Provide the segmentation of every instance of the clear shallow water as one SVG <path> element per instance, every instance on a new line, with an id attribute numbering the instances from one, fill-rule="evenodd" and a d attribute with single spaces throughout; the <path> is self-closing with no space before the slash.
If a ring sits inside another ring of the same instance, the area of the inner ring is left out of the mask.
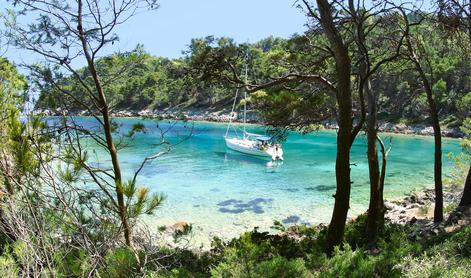
<path id="1" fill-rule="evenodd" d="M 170 153 L 148 164 L 143 170 L 138 179 L 139 184 L 149 186 L 154 192 L 162 192 L 167 196 L 167 200 L 154 216 L 146 217 L 144 223 L 153 230 L 162 225 L 170 225 L 180 221 L 185 221 L 193 224 L 195 243 L 208 244 L 212 235 L 228 239 L 256 226 L 263 230 L 269 230 L 274 220 L 279 220 L 287 224 L 302 223 L 313 224 L 329 221 L 333 206 L 335 187 L 335 175 L 336 135 L 334 131 L 321 131 L 308 135 L 291 134 L 283 145 L 285 161 L 282 165 L 276 166 L 270 165 L 267 160 L 237 153 L 226 149 L 223 137 L 226 128 L 226 124 L 208 123 L 194 123 L 191 137 L 174 147 Z M 433 137 L 393 135 L 393 148 L 389 156 L 385 192 L 386 198 L 398 198 L 416 189 L 433 186 Z M 149 132 L 137 136 L 131 145 L 119 153 L 125 176 L 130 177 L 145 157 L 156 152 L 159 133 L 156 127 L 157 122 L 151 120 L 125 119 L 117 119 L 123 130 L 129 129 L 133 123 L 144 123 Z M 352 167 L 352 184 L 350 216 L 364 212 L 368 205 L 369 190 L 366 154 L 366 137 L 360 136 L 352 147 L 351 162 L 357 165 Z M 459 140 L 443 139 L 443 146 L 445 175 L 453 166 L 445 154 L 460 151 Z M 167 133 L 167 140 L 177 142 L 188 135 L 189 129 L 180 124 Z M 93 126 L 94 120 L 90 118 L 79 118 L 87 126 Z M 252 126 L 247 129 L 253 132 L 264 132 L 262 127 Z M 100 163 L 109 163 L 107 156 L 98 155 Z"/>

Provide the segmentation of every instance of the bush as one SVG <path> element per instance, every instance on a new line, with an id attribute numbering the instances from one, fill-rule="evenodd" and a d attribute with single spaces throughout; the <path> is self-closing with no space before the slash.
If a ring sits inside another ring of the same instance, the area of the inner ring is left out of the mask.
<path id="1" fill-rule="evenodd" d="M 183 273 L 192 273 L 192 277 L 200 277 L 209 276 L 211 266 L 217 263 L 219 258 L 215 255 L 211 253 L 207 252 L 200 254 L 196 254 L 190 250 L 170 249 L 162 249 L 159 253 L 155 255 L 156 259 L 160 264 L 165 266 L 172 271 L 171 272 L 162 272 L 162 274 L 171 275 L 168 277 L 186 277 Z"/>
<path id="2" fill-rule="evenodd" d="M 372 277 L 374 272 L 374 260 L 372 260 L 367 256 L 365 254 L 363 250 L 358 249 L 354 251 L 351 248 L 349 244 L 345 244 L 342 251 L 340 248 L 336 247 L 332 258 L 328 259 L 324 258 L 322 267 L 318 270 L 318 277 Z"/>
<path id="3" fill-rule="evenodd" d="M 280 277 L 312 277 L 312 276 L 306 267 L 303 259 L 298 259 L 290 260 L 281 256 L 276 256 L 270 259 L 261 261 L 254 259 L 254 257 L 246 258 L 238 256 L 234 250 L 229 250 L 224 257 L 224 261 L 210 271 L 213 277 L 238 277 L 242 278 L 257 277 L 271 277 L 275 278 Z"/>
<path id="4" fill-rule="evenodd" d="M 15 277 L 19 277 L 19 274 L 18 267 L 15 261 L 12 256 L 8 253 L 4 253 L 0 258 L 0 277 L 11 278 Z"/>
<path id="5" fill-rule="evenodd" d="M 425 243 L 429 245 L 427 250 L 418 256 L 408 255 L 404 256 L 401 263 L 397 267 L 402 273 L 406 277 L 471 277 L 469 272 L 471 265 L 471 227 L 468 226 L 450 235 L 439 236 Z"/>
<path id="6" fill-rule="evenodd" d="M 421 250 L 420 244 L 406 239 L 411 230 L 408 226 L 395 225 L 386 223 L 385 227 L 381 232 L 376 246 L 371 250 L 366 250 L 366 239 L 363 235 L 364 228 L 366 224 L 366 216 L 362 215 L 346 226 L 345 235 L 345 243 L 342 249 L 337 247 L 332 257 L 314 255 L 311 259 L 310 263 L 318 277 L 400 277 L 402 272 L 395 267 L 401 261 L 403 257 L 409 254 L 418 254 Z"/>
<path id="7" fill-rule="evenodd" d="M 69 252 L 61 251 L 57 252 L 54 256 L 54 260 L 58 274 L 61 274 L 58 276 L 69 277 L 82 277 L 86 276 L 90 271 L 90 267 L 89 258 L 86 253 L 84 249 L 73 249 Z"/>
<path id="8" fill-rule="evenodd" d="M 306 240 L 298 242 L 285 236 L 275 235 L 271 235 L 254 230 L 253 232 L 245 233 L 238 239 L 233 240 L 225 246 L 220 263 L 211 269 L 211 275 L 215 277 L 310 277 L 309 272 L 302 257 L 307 257 L 307 251 L 304 246 L 309 246 Z"/>
<path id="9" fill-rule="evenodd" d="M 101 277 L 108 277 L 113 278 L 124 277 L 131 277 L 135 276 L 138 272 L 138 268 L 139 264 L 133 251 L 128 248 L 124 247 L 122 248 L 118 248 L 108 253 L 105 257 L 105 265 L 99 272 Z"/>

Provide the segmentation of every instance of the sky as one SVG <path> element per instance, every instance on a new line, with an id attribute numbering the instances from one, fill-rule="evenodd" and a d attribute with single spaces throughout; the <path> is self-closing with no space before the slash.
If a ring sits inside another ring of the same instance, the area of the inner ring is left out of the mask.
<path id="1" fill-rule="evenodd" d="M 122 52 L 134 49 L 137 44 L 143 44 L 146 51 L 155 56 L 174 58 L 182 56 L 182 51 L 186 49 L 192 38 L 199 38 L 211 35 L 218 37 L 224 36 L 234 38 L 238 43 L 248 42 L 252 43 L 269 36 L 288 38 L 295 33 L 301 33 L 305 31 L 306 16 L 295 4 L 296 0 L 163 0 L 159 0 L 160 8 L 156 10 L 140 13 L 116 29 L 120 41 L 111 48 L 107 55 L 118 51 Z M 17 64 L 36 62 L 40 58 L 28 52 L 10 47 L 5 56 Z M 430 4 L 430 0 L 417 0 L 411 2 L 422 7 Z M 8 7 L 7 0 L 0 0 L 0 13 Z M 367 4 L 372 0 L 366 0 Z"/>
<path id="2" fill-rule="evenodd" d="M 294 4 L 295 0 L 202 0 L 198 1 L 192 0 L 161 0 L 159 10 L 144 13 L 132 19 L 120 28 L 119 33 L 121 42 L 119 46 L 129 49 L 134 47 L 137 42 L 144 44 L 146 50 L 155 55 L 169 57 L 179 57 L 192 38 L 204 37 L 209 35 L 233 37 L 237 42 L 254 42 L 272 35 L 287 38 L 294 33 L 302 33 L 305 28 L 306 17 Z"/>
<path id="3" fill-rule="evenodd" d="M 143 44 L 146 51 L 153 55 L 172 58 L 180 57 L 192 38 L 198 38 L 213 35 L 217 37 L 224 36 L 233 38 L 238 42 L 254 42 L 272 35 L 276 37 L 288 38 L 295 33 L 302 33 L 305 29 L 306 16 L 300 9 L 295 6 L 295 0 L 161 0 L 159 9 L 152 11 L 143 12 L 132 18 L 116 30 L 120 40 L 115 46 L 115 51 L 130 51 L 138 44 Z M 30 53 L 17 49 L 9 48 L 6 56 L 16 63 L 30 62 L 34 60 Z M 0 11 L 7 7 L 6 0 L 0 0 Z"/>

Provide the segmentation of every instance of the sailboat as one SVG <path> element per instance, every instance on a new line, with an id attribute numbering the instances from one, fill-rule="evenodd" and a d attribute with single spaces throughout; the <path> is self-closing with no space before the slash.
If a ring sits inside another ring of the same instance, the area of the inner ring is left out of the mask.
<path id="1" fill-rule="evenodd" d="M 236 137 L 229 137 L 229 131 L 231 126 L 233 126 L 232 121 L 235 114 L 234 110 L 235 110 L 239 89 L 239 87 L 236 91 L 229 122 L 224 137 L 227 148 L 231 149 L 238 152 L 250 155 L 269 157 L 274 161 L 279 160 L 283 160 L 283 151 L 280 143 L 274 141 L 272 137 L 260 134 L 250 133 L 246 131 L 246 115 L 247 109 L 245 100 L 247 99 L 247 93 L 244 89 L 243 118 L 243 131 L 242 138 L 239 137 L 236 130 L 234 129 Z M 246 62 L 245 67 L 245 83 L 247 81 L 248 66 Z"/>

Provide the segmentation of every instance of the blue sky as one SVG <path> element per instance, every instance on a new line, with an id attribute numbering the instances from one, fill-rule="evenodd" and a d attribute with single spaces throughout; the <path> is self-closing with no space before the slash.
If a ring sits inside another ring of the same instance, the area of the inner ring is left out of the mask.
<path id="1" fill-rule="evenodd" d="M 287 38 L 296 33 L 302 33 L 305 29 L 306 18 L 302 11 L 294 5 L 295 0 L 202 0 L 198 1 L 190 0 L 161 0 L 159 9 L 138 14 L 123 25 L 119 26 L 117 32 L 120 38 L 120 43 L 114 45 L 114 51 L 124 51 L 133 49 L 138 43 L 143 44 L 145 49 L 153 55 L 173 58 L 182 56 L 182 52 L 190 42 L 192 38 L 204 37 L 209 35 L 220 36 L 225 36 L 233 38 L 238 42 L 254 42 L 272 35 Z M 25 62 L 27 63 L 34 59 L 30 53 L 10 48 L 6 56 L 17 63 Z M 2 12 L 7 7 L 6 0 L 0 0 L 0 5 Z"/>
<path id="2" fill-rule="evenodd" d="M 305 29 L 306 16 L 295 4 L 296 0 L 164 0 L 159 0 L 161 7 L 157 10 L 140 13 L 118 28 L 117 32 L 121 41 L 110 48 L 111 52 L 132 50 L 138 43 L 143 44 L 145 49 L 153 55 L 172 58 L 180 57 L 192 38 L 198 38 L 213 35 L 217 37 L 224 36 L 233 38 L 238 42 L 254 42 L 272 35 L 276 37 L 288 38 L 295 33 L 302 33 Z M 10 47 L 6 56 L 18 64 L 24 62 L 29 63 L 37 60 L 31 53 L 15 49 Z M 429 0 L 417 0 L 410 2 L 422 7 L 431 5 Z M 7 5 L 6 0 L 0 0 L 0 12 L 3 12 Z M 105 54 L 110 54 L 109 50 Z"/>
<path id="3" fill-rule="evenodd" d="M 302 12 L 293 5 L 294 0 L 203 0 L 199 1 L 191 0 L 160 0 L 161 6 L 158 10 L 141 14 L 122 26 L 119 31 L 121 41 L 120 45 L 128 49 L 134 47 L 137 42 L 143 43 L 146 50 L 155 55 L 169 57 L 176 57 L 181 56 L 181 52 L 189 43 L 192 38 L 204 37 L 208 35 L 233 37 L 237 42 L 254 42 L 270 35 L 284 37 L 288 37 L 294 33 L 299 33 L 303 32 L 306 19 Z"/>

